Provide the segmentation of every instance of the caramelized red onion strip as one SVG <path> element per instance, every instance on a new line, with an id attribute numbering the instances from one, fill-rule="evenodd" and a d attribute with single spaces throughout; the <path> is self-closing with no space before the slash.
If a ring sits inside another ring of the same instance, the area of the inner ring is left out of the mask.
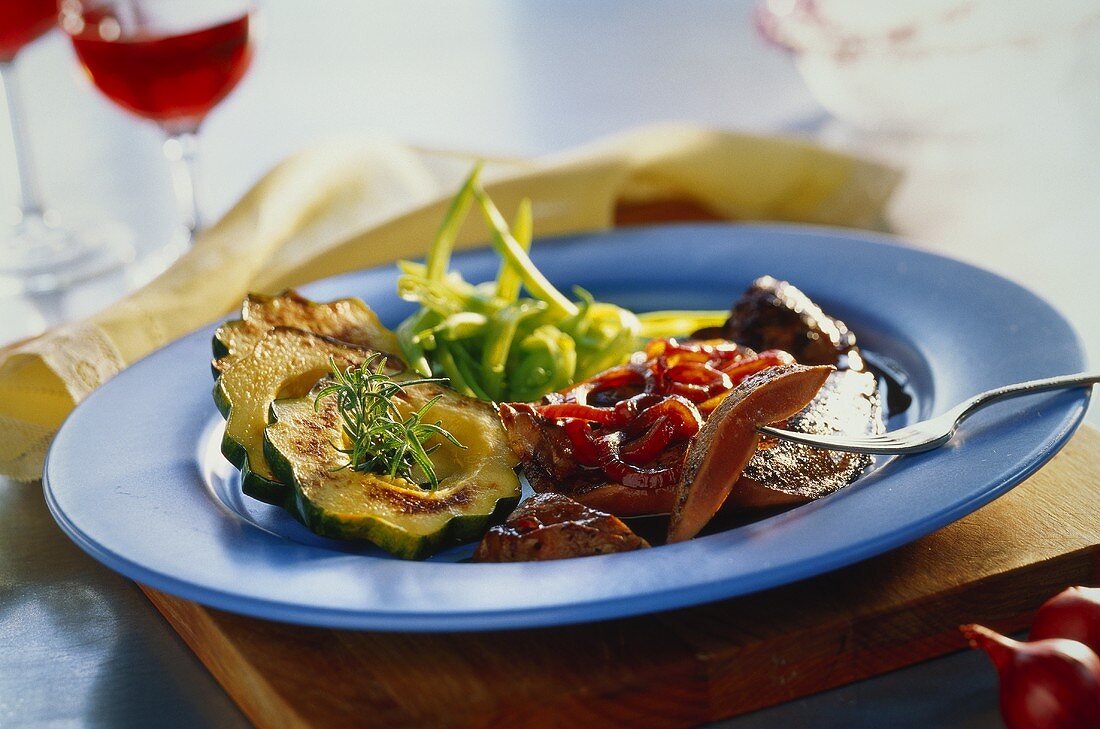
<path id="1" fill-rule="evenodd" d="M 587 422 L 579 420 L 566 420 L 561 424 L 570 439 L 574 452 L 574 456 L 581 465 L 598 468 L 610 478 L 629 488 L 643 488 L 650 489 L 670 487 L 678 482 L 680 476 L 678 468 L 665 467 L 653 469 L 645 469 L 625 461 L 620 452 L 623 436 L 621 432 L 614 432 L 604 435 L 598 435 L 592 430 Z"/>
<path id="2" fill-rule="evenodd" d="M 645 377 L 643 373 L 631 365 L 623 365 L 608 370 L 597 375 L 588 381 L 581 383 L 561 393 L 552 393 L 564 401 L 572 401 L 586 405 L 590 395 L 606 390 L 630 387 L 641 387 L 645 385 Z"/>
<path id="3" fill-rule="evenodd" d="M 619 417 L 616 413 L 614 407 L 600 407 L 574 402 L 562 402 L 538 406 L 537 411 L 543 416 L 554 419 L 562 419 L 566 418 L 577 419 L 598 423 L 605 426 L 620 427 Z"/>
<path id="4" fill-rule="evenodd" d="M 645 469 L 626 462 L 621 456 L 620 449 L 622 438 L 622 433 L 614 433 L 595 439 L 595 445 L 600 461 L 600 466 L 603 472 L 627 488 L 654 489 L 670 488 L 680 481 L 680 468 L 667 467 L 652 469 Z"/>
<path id="5" fill-rule="evenodd" d="M 573 418 L 598 423 L 607 430 L 623 429 L 636 419 L 641 413 L 662 401 L 662 396 L 650 393 L 643 393 L 621 401 L 612 406 L 602 407 L 567 401 L 537 406 L 536 410 L 543 416 L 554 419 Z"/>
<path id="6" fill-rule="evenodd" d="M 795 363 L 794 358 L 786 352 L 781 350 L 767 350 L 751 358 L 747 358 L 732 364 L 722 370 L 729 377 L 732 384 L 730 389 L 738 384 L 747 377 L 769 367 Z M 708 415 L 717 407 L 726 396 L 730 390 L 725 390 L 699 403 L 698 408 L 701 414 Z"/>
<path id="7" fill-rule="evenodd" d="M 661 355 L 681 355 L 689 359 L 694 358 L 698 361 L 708 360 L 718 360 L 725 361 L 745 357 L 745 349 L 734 343 L 725 341 L 698 341 L 685 344 L 674 338 L 667 339 L 654 339 L 647 343 L 644 351 L 648 360 Z"/>
<path id="8" fill-rule="evenodd" d="M 674 395 L 666 398 L 641 412 L 625 429 L 628 435 L 638 434 L 653 425 L 661 418 L 671 418 L 676 422 L 681 439 L 694 436 L 702 426 L 702 420 L 695 406 L 690 402 L 680 397 Z"/>
<path id="9" fill-rule="evenodd" d="M 770 366 L 784 365 L 796 363 L 794 357 L 783 350 L 767 350 L 754 356 L 731 364 L 721 369 L 729 377 L 733 387 L 746 377 Z"/>
<path id="10" fill-rule="evenodd" d="M 678 477 L 678 470 L 670 467 L 644 470 L 641 466 L 657 459 L 670 444 L 693 437 L 700 429 L 702 420 L 694 406 L 683 398 L 671 396 L 645 408 L 625 424 L 626 430 L 596 434 L 585 419 L 567 417 L 562 419 L 561 426 L 569 439 L 577 462 L 584 466 L 601 468 L 605 474 L 626 486 L 645 488 L 656 488 L 660 485 L 672 485 Z M 630 403 L 643 404 L 656 396 L 642 395 L 619 403 L 614 409 Z M 563 404 L 542 407 L 542 413 L 566 411 Z M 627 433 L 640 435 L 629 442 L 624 442 Z M 582 406 L 581 412 L 604 409 Z"/>
<path id="11" fill-rule="evenodd" d="M 562 422 L 561 426 L 569 439 L 572 447 L 574 457 L 580 465 L 588 467 L 597 467 L 599 463 L 599 454 L 597 453 L 591 428 L 587 421 L 576 419 L 567 419 Z"/>

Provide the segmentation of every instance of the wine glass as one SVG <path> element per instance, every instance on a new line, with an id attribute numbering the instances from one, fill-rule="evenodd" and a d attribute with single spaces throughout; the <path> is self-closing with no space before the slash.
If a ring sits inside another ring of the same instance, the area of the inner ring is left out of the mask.
<path id="1" fill-rule="evenodd" d="M 256 10 L 251 0 L 60 0 L 61 24 L 70 37 L 77 56 L 94 85 L 117 105 L 138 116 L 156 122 L 166 134 L 163 149 L 171 167 L 175 191 L 184 228 L 176 247 L 182 250 L 202 227 L 195 185 L 198 130 L 210 111 L 233 90 L 248 68 L 252 57 Z"/>
<path id="2" fill-rule="evenodd" d="M 16 72 L 16 57 L 21 49 L 54 27 L 57 21 L 57 0 L 0 0 L 0 73 L 5 93 L 15 156 L 20 197 L 16 219 L 9 225 L 0 225 L 0 290 L 36 294 L 54 291 L 74 282 L 100 274 L 117 267 L 132 258 L 131 233 L 123 226 L 110 222 L 69 218 L 44 206 L 34 172 Z"/>

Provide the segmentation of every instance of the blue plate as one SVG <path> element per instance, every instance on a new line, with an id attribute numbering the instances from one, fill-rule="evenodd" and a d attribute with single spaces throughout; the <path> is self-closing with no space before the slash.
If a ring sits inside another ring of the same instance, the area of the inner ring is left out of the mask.
<path id="1" fill-rule="evenodd" d="M 92 394 L 63 425 L 49 452 L 44 478 L 46 499 L 60 526 L 93 557 L 138 582 L 209 606 L 275 620 L 341 628 L 412 631 L 478 630 L 542 626 L 613 618 L 696 604 L 770 588 L 848 565 L 918 538 L 975 510 L 1034 472 L 1064 444 L 1084 416 L 1089 394 L 1083 390 L 1034 395 L 996 405 L 970 419 L 949 446 L 921 455 L 884 461 L 853 485 L 829 497 L 755 523 L 683 543 L 630 553 L 544 563 L 462 564 L 469 546 L 420 563 L 393 560 L 374 548 L 317 538 L 280 510 L 241 496 L 235 470 L 217 452 L 222 422 L 212 403 L 208 364 L 213 327 L 206 327 L 148 356 Z M 890 425 L 935 414 L 979 391 L 1012 382 L 1084 370 L 1082 347 L 1068 323 L 1045 302 L 1021 287 L 975 267 L 893 244 L 881 236 L 814 228 L 740 225 L 694 225 L 636 229 L 540 241 L 533 247 L 536 264 L 559 286 L 581 285 L 602 298 L 640 310 L 664 308 L 726 308 L 754 278 L 765 273 L 791 281 L 854 328 L 866 348 L 906 373 L 915 405 Z M 396 269 L 390 266 L 321 281 L 302 289 L 313 298 L 361 296 L 392 326 L 411 309 L 395 297 Z M 498 261 L 488 250 L 456 255 L 454 265 L 473 281 L 494 277 Z"/>

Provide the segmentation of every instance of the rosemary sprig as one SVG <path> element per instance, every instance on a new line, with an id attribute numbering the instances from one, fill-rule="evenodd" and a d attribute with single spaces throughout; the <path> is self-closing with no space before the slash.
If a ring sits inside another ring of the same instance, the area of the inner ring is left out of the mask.
<path id="1" fill-rule="evenodd" d="M 370 356 L 362 365 L 341 370 L 331 357 L 332 382 L 315 394 L 315 408 L 319 408 L 321 399 L 335 395 L 343 433 L 351 448 L 333 447 L 349 456 L 348 468 L 367 473 L 383 473 L 417 483 L 412 471 L 417 466 L 426 478 L 428 491 L 438 488 L 438 480 L 430 455 L 440 444 L 425 446 L 426 442 L 437 436 L 460 448 L 466 448 L 438 422 L 424 422 L 425 416 L 442 395 L 435 396 L 407 418 L 403 418 L 392 400 L 408 387 L 422 384 L 446 382 L 446 378 L 422 378 L 396 382 L 384 372 L 386 361 L 385 357 L 377 353 Z"/>

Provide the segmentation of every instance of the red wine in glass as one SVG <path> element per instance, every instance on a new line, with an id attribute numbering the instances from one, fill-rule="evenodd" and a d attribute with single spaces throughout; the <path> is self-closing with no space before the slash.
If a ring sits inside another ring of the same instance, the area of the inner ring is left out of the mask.
<path id="1" fill-rule="evenodd" d="M 53 210 L 46 211 L 39 191 L 31 155 L 29 134 L 18 88 L 16 57 L 24 47 L 53 28 L 58 20 L 58 0 L 0 0 L 0 76 L 7 102 L 20 193 L 17 218 L 9 225 L 0 225 L 0 291 L 44 293 L 62 288 L 73 282 L 99 274 L 125 263 L 132 254 L 129 231 L 115 223 L 98 220 L 67 218 Z"/>
<path id="2" fill-rule="evenodd" d="M 255 24 L 254 9 L 251 0 L 61 0 L 62 26 L 69 35 L 77 56 L 94 85 L 113 102 L 132 113 L 157 123 L 168 134 L 164 150 L 170 162 L 186 228 L 185 245 L 200 227 L 194 182 L 194 170 L 198 129 L 210 111 L 234 89 L 247 70 L 252 59 Z"/>
<path id="3" fill-rule="evenodd" d="M 0 56 L 0 63 L 12 61 L 20 49 L 52 28 L 56 25 L 58 12 L 56 0 L 0 0 Z"/>
<path id="4" fill-rule="evenodd" d="M 174 35 L 155 35 L 139 27 L 130 35 L 122 35 L 109 41 L 102 37 L 103 18 L 91 25 L 87 22 L 91 14 L 85 13 L 84 31 L 72 36 L 73 47 L 95 85 L 114 102 L 135 114 L 155 121 L 168 128 L 194 131 L 212 108 L 234 88 L 247 70 L 252 54 L 250 39 L 250 15 L 246 13 L 209 27 Z"/>

